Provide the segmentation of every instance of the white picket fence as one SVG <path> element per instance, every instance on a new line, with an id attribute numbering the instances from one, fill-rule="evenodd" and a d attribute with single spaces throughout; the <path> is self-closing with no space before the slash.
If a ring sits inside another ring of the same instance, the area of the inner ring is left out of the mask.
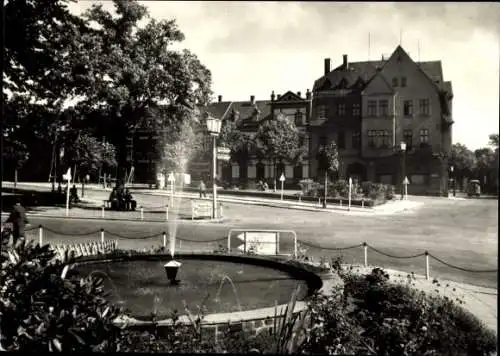
<path id="1" fill-rule="evenodd" d="M 117 249 L 118 244 L 118 240 L 110 240 L 102 242 L 95 241 L 86 243 L 74 244 L 56 244 L 51 246 L 56 253 L 54 258 L 63 261 L 67 252 L 69 257 L 73 251 L 75 256 L 75 257 L 86 256 L 91 256 L 101 254 L 105 254 L 113 251 Z"/>

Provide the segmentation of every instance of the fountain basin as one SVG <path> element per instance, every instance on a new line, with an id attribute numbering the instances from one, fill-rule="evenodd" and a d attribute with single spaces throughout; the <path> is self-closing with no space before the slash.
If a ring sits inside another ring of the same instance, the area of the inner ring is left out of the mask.
<path id="1" fill-rule="evenodd" d="M 223 313 L 257 309 L 287 303 L 296 286 L 300 285 L 299 301 L 321 288 L 322 282 L 319 276 L 299 266 L 289 264 L 282 260 L 252 256 L 201 254 L 177 254 L 174 259 L 182 264 L 182 268 L 178 270 L 179 285 L 173 287 L 163 273 L 165 263 L 173 260 L 169 254 L 154 254 L 113 257 L 97 256 L 76 263 L 75 270 L 84 276 L 97 271 L 109 277 L 103 280 L 110 302 L 124 306 L 127 315 L 138 320 L 149 320 L 151 313 L 155 311 L 159 320 L 169 318 L 174 310 L 184 315 L 184 300 L 191 312 L 198 312 L 198 306 L 203 306 L 207 314 Z"/>
<path id="2" fill-rule="evenodd" d="M 167 276 L 168 279 L 170 280 L 171 284 L 177 284 L 176 276 L 181 265 L 181 263 L 177 261 L 173 260 L 172 260 L 167 263 L 164 266 Z"/>

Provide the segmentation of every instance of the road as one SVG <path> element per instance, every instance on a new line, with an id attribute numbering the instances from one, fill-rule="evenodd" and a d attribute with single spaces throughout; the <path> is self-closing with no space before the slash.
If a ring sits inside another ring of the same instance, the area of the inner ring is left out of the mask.
<path id="1" fill-rule="evenodd" d="M 389 255 L 404 256 L 418 254 L 427 250 L 433 255 L 455 266 L 473 270 L 497 270 L 498 250 L 498 200 L 451 200 L 440 198 L 410 197 L 424 201 L 423 207 L 413 212 L 379 216 L 352 216 L 327 212 L 301 211 L 279 208 L 226 203 L 224 207 L 225 222 L 221 223 L 181 221 L 177 223 L 135 221 L 137 213 L 127 221 L 86 220 L 74 219 L 55 219 L 31 216 L 32 225 L 42 224 L 50 229 L 71 235 L 95 231 L 102 227 L 109 232 L 136 239 L 119 238 L 119 245 L 124 248 L 144 248 L 161 243 L 163 231 L 176 231 L 176 237 L 201 242 L 197 243 L 183 243 L 182 249 L 213 249 L 219 244 L 227 245 L 224 239 L 231 228 L 295 230 L 300 241 L 323 247 L 308 249 L 308 254 L 330 258 L 342 254 L 346 263 L 363 263 L 363 247 L 340 251 L 331 251 L 330 248 L 339 248 L 356 245 L 364 242 Z M 474 273 L 448 267 L 431 258 L 430 263 L 431 276 L 493 288 L 497 288 L 497 273 Z M 408 259 L 390 258 L 369 248 L 368 255 L 368 264 L 383 266 L 424 275 L 425 263 L 424 257 Z M 98 239 L 99 233 L 89 236 L 64 236 L 47 231 L 43 234 L 45 241 L 72 243 Z M 136 193 L 135 198 L 140 205 L 157 207 L 165 202 L 165 197 Z M 109 193 L 96 191 L 89 194 L 95 199 L 104 199 Z M 159 236 L 144 240 L 136 238 L 155 235 Z M 206 243 L 202 242 L 221 238 L 220 242 Z M 291 249 L 289 244 L 283 242 L 284 248 Z"/>

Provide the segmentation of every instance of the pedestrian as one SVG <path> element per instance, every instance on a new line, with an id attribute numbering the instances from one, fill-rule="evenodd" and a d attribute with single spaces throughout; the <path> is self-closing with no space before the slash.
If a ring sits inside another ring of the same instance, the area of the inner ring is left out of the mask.
<path id="1" fill-rule="evenodd" d="M 199 186 L 199 190 L 200 198 L 204 197 L 205 199 L 206 197 L 206 186 L 203 180 L 201 180 Z"/>
<path id="2" fill-rule="evenodd" d="M 74 186 L 70 189 L 70 203 L 73 202 L 78 203 L 79 201 L 79 197 L 78 197 L 76 185 L 72 185 Z"/>
<path id="3" fill-rule="evenodd" d="M 11 223 L 12 227 L 13 245 L 16 245 L 17 241 L 21 238 L 25 238 L 25 225 L 29 223 L 28 218 L 27 220 L 25 208 L 21 205 L 21 200 L 18 198 L 8 218 L 4 223 Z"/>

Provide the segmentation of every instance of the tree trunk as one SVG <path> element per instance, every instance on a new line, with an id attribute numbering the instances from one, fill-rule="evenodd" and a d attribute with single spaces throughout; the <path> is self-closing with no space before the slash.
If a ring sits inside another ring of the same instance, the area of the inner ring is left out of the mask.
<path id="1" fill-rule="evenodd" d="M 324 194 L 324 198 L 323 207 L 326 208 L 327 208 L 327 189 L 328 177 L 328 173 L 325 169 L 325 181 Z"/>
<path id="2" fill-rule="evenodd" d="M 18 187 L 17 186 L 18 176 L 18 170 L 19 169 L 15 168 L 14 175 L 14 188 Z"/>

